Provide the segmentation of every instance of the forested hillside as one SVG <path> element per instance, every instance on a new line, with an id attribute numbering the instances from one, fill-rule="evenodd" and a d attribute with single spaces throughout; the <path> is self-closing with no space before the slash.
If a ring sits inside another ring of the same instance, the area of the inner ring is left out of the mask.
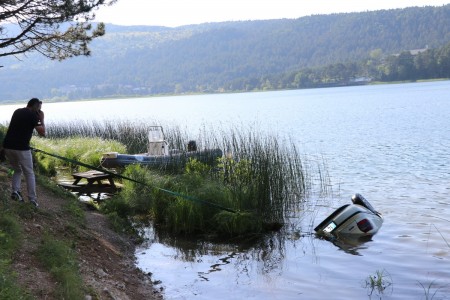
<path id="1" fill-rule="evenodd" d="M 37 55 L 27 57 L 2 59 L 0 63 L 0 101 L 20 100 L 35 96 L 45 99 L 65 100 L 123 95 L 144 95 L 174 93 L 240 91 L 260 89 L 297 88 L 356 82 L 359 77 L 384 80 L 406 79 L 402 77 L 389 76 L 395 71 L 387 65 L 399 56 L 412 62 L 419 53 L 423 56 L 424 50 L 441 51 L 439 55 L 441 66 L 447 52 L 450 59 L 450 4 L 442 7 L 411 8 L 371 12 L 310 16 L 297 19 L 215 23 L 211 23 L 173 28 L 141 26 L 130 27 L 107 25 L 107 34 L 92 43 L 92 56 L 76 58 L 61 62 L 49 61 Z M 423 59 L 431 59 L 429 54 Z M 302 80 L 308 84 L 301 84 Z"/>

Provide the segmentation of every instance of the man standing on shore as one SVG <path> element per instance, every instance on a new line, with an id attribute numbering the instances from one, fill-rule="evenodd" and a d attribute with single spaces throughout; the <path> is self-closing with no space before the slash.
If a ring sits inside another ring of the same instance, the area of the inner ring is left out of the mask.
<path id="1" fill-rule="evenodd" d="M 6 157 L 10 163 L 14 173 L 12 177 L 12 192 L 11 197 L 19 201 L 24 201 L 20 191 L 21 187 L 21 175 L 24 174 L 27 186 L 28 198 L 33 205 L 38 206 L 37 200 L 35 178 L 30 142 L 34 128 L 40 136 L 45 136 L 44 114 L 41 110 L 42 101 L 36 98 L 33 98 L 28 102 L 27 107 L 18 109 L 13 114 L 8 129 L 3 142 L 3 146 Z"/>

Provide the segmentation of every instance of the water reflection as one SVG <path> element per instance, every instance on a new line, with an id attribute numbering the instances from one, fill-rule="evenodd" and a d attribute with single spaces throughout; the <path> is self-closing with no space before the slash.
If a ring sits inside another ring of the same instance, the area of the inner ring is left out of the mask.
<path id="1" fill-rule="evenodd" d="M 329 237 L 316 235 L 318 239 L 327 240 L 346 253 L 353 255 L 361 256 L 360 251 L 368 248 L 367 243 L 372 241 L 372 236 L 356 237 L 341 235 L 337 237 L 331 236 Z"/>
<path id="2" fill-rule="evenodd" d="M 253 235 L 236 239 L 225 239 L 218 240 L 211 237 L 203 236 L 193 238 L 190 236 L 179 236 L 175 237 L 169 233 L 159 230 L 151 224 L 141 230 L 144 236 L 145 242 L 141 245 L 141 249 L 146 249 L 157 243 L 175 250 L 176 254 L 171 258 L 187 262 L 201 262 L 201 257 L 207 255 L 212 255 L 221 256 L 218 263 L 211 265 L 211 271 L 217 271 L 220 265 L 228 265 L 232 259 L 239 263 L 250 258 L 256 261 L 260 261 L 264 263 L 263 269 L 270 270 L 274 268 L 277 262 L 281 261 L 284 257 L 286 240 L 291 239 L 294 235 L 298 240 L 301 236 L 298 232 L 290 234 L 283 230 L 273 233 Z"/>
<path id="3" fill-rule="evenodd" d="M 198 272 L 199 277 L 204 280 L 208 281 L 208 274 L 212 273 L 213 272 L 222 271 L 221 266 L 224 266 L 230 264 L 232 259 L 238 254 L 235 252 L 231 252 L 231 253 L 225 256 L 226 257 L 219 258 L 219 261 L 221 262 L 211 265 L 209 270 L 205 272 Z"/>
<path id="4" fill-rule="evenodd" d="M 320 260 L 316 257 L 316 248 L 323 247 L 317 243 L 329 243 L 337 247 L 341 251 L 352 256 L 364 256 L 359 252 L 368 248 L 368 243 L 373 240 L 369 237 L 358 239 L 325 239 L 311 232 L 302 231 L 298 226 L 290 225 L 278 232 L 251 237 L 245 240 L 237 241 L 207 241 L 190 237 L 174 237 L 152 226 L 147 226 L 144 230 L 147 240 L 136 253 L 138 260 L 138 266 L 146 272 L 152 272 L 156 277 L 152 278 L 165 292 L 165 296 L 169 299 L 190 299 L 193 295 L 198 299 L 209 299 L 212 290 L 214 295 L 232 291 L 234 297 L 240 298 L 261 293 L 256 299 L 269 299 L 267 292 L 280 296 L 291 298 L 290 293 L 298 293 L 298 287 L 294 288 L 291 283 L 301 281 L 307 286 L 315 281 L 312 277 L 300 279 L 295 277 L 306 276 L 311 267 L 304 263 L 304 259 L 312 258 L 314 265 L 320 264 Z M 218 299 L 226 299 L 219 295 Z"/>

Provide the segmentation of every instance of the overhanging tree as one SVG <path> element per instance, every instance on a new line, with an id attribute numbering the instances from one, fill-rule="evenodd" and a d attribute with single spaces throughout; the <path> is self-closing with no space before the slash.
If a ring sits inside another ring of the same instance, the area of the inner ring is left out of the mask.
<path id="1" fill-rule="evenodd" d="M 99 23 L 94 26 L 90 23 L 95 17 L 94 11 L 99 7 L 114 4 L 117 0 L 0 0 L 0 57 L 22 54 L 35 51 L 53 60 L 62 60 L 75 56 L 90 55 L 88 44 L 95 38 L 104 35 L 105 27 L 103 23 Z"/>

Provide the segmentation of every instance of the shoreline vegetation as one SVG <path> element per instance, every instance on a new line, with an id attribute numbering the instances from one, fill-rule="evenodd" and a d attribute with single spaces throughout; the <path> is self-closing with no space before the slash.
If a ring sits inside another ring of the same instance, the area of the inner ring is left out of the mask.
<path id="1" fill-rule="evenodd" d="M 131 216 L 152 220 L 160 227 L 174 234 L 190 235 L 198 234 L 221 237 L 227 237 L 239 235 L 258 235 L 267 231 L 280 229 L 287 221 L 287 215 L 298 208 L 310 192 L 314 183 L 310 173 L 310 165 L 302 158 L 293 142 L 279 143 L 279 137 L 265 135 L 248 129 L 236 128 L 227 130 L 205 131 L 201 132 L 197 141 L 199 149 L 221 149 L 225 155 L 209 164 L 200 162 L 194 159 L 180 161 L 180 164 L 168 168 L 150 169 L 137 165 L 129 166 L 115 171 L 144 184 L 139 184 L 125 180 L 121 182 L 124 187 L 122 192 L 100 205 L 99 209 L 106 213 L 118 227 L 130 228 Z M 32 142 L 36 148 L 94 166 L 98 166 L 102 153 L 113 152 L 134 154 L 147 152 L 147 136 L 150 124 L 112 121 L 94 122 L 69 123 L 47 124 L 48 139 L 34 138 Z M 41 153 L 36 153 L 39 169 L 44 175 L 55 176 L 59 168 L 68 168 L 73 171 L 83 170 L 72 164 L 45 155 Z M 186 150 L 190 137 L 177 126 L 165 127 L 165 135 L 171 149 Z M 237 212 L 237 214 L 200 204 L 205 202 Z M 327 176 L 322 176 L 318 183 L 321 190 L 325 190 Z M 193 202 L 176 194 L 187 195 Z M 174 193 L 165 193 L 160 190 L 166 190 Z"/>
<path id="2" fill-rule="evenodd" d="M 344 87 L 368 85 L 386 85 L 410 83 L 432 82 L 441 81 L 448 81 L 450 78 L 435 78 L 431 79 L 412 80 L 394 81 L 372 81 L 361 84 L 354 84 L 340 85 L 338 84 L 320 87 L 284 89 L 269 89 L 249 91 L 243 91 L 209 92 L 202 93 L 198 92 L 171 93 L 163 94 L 135 95 L 119 95 L 104 97 L 69 100 L 43 99 L 44 102 L 49 103 L 79 102 L 98 101 L 119 100 L 147 98 L 172 97 L 195 95 L 204 95 L 227 94 L 256 93 L 296 90 L 317 89 L 321 88 Z M 0 106 L 5 105 L 18 105 L 23 104 L 30 99 L 25 99 L 21 100 L 4 100 L 0 101 Z"/>
<path id="3" fill-rule="evenodd" d="M 31 299 L 45 295 L 48 299 L 79 299 L 88 294 L 93 299 L 105 299 L 105 292 L 116 298 L 122 292 L 116 288 L 121 275 L 128 278 L 124 285 L 131 284 L 131 276 L 136 287 L 145 287 L 148 299 L 159 299 L 160 294 L 153 289 L 150 277 L 140 273 L 135 266 L 113 271 L 112 267 L 102 267 L 103 261 L 98 262 L 98 269 L 88 269 L 83 247 L 95 247 L 83 234 L 88 226 L 97 226 L 98 220 L 92 222 L 97 225 L 86 225 L 86 219 L 106 217 L 102 228 L 94 228 L 103 232 L 90 234 L 100 238 L 109 227 L 113 228 L 117 236 L 124 236 L 136 243 L 143 242 L 140 230 L 150 222 L 156 230 L 175 236 L 233 243 L 256 241 L 268 232 L 279 231 L 289 223 L 289 213 L 298 212 L 318 179 L 321 191 L 325 191 L 328 185 L 325 167 L 317 177 L 310 174 L 310 163 L 303 160 L 293 142 L 281 145 L 275 137 L 236 128 L 228 132 L 218 129 L 214 132 L 202 132 L 197 143 L 200 148 L 220 147 L 227 154 L 212 164 L 206 164 L 193 160 L 185 161 L 182 165 L 167 169 L 151 170 L 135 164 L 117 172 L 147 185 L 124 181 L 122 192 L 106 200 L 97 202 L 91 201 L 87 206 L 56 185 L 57 170 L 82 171 L 79 166 L 35 152 L 39 193 L 45 199 L 50 190 L 58 200 L 43 200 L 38 211 L 25 204 L 11 203 L 8 196 L 8 172 L 2 164 L 1 202 L 5 213 L 0 218 L 0 223 L 6 224 L 0 232 L 0 273 L 5 276 L 0 288 L 6 299 Z M 102 153 L 113 151 L 132 153 L 145 153 L 149 124 L 105 121 L 78 123 L 76 127 L 69 123 L 47 124 L 47 139 L 32 137 L 33 147 L 97 167 Z M 31 283 L 23 284 L 23 279 L 11 270 L 15 269 L 17 264 L 30 269 L 30 276 L 42 268 L 48 275 L 48 283 L 39 291 L 33 290 Z M 134 256 L 134 247 L 128 242 L 128 247 L 117 250 L 121 243 L 107 247 L 105 257 L 111 263 L 115 264 L 117 259 L 130 265 L 130 256 Z M 175 125 L 164 131 L 171 148 L 184 150 L 187 146 L 188 136 Z M 162 193 L 155 186 L 213 203 L 237 211 L 232 213 L 174 196 Z M 32 261 L 22 261 L 12 254 L 23 248 L 31 253 Z M 56 202 L 61 203 L 55 218 L 49 206 L 54 206 Z M 111 282 L 103 281 L 113 272 L 117 281 Z M 6 127 L 0 124 L 0 143 L 6 131 Z M 19 237 L 37 233 L 37 238 L 29 239 Z M 92 255 L 99 258 L 97 250 Z"/>

